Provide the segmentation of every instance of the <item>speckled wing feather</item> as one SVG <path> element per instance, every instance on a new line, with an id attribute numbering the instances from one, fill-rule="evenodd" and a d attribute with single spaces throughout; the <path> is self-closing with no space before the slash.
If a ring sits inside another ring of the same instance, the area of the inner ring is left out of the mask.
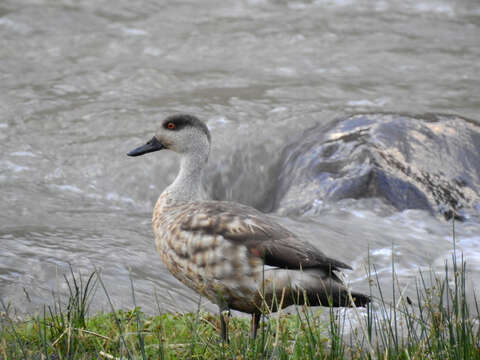
<path id="1" fill-rule="evenodd" d="M 182 230 L 197 232 L 210 235 L 221 235 L 226 239 L 237 244 L 244 244 L 253 255 L 263 258 L 266 265 L 291 269 L 321 268 L 327 271 L 336 270 L 342 268 L 351 269 L 351 267 L 341 262 L 326 256 L 319 250 L 309 243 L 299 239 L 290 231 L 271 220 L 264 214 L 250 207 L 232 202 L 227 202 L 209 201 L 211 202 L 193 203 L 184 206 L 188 207 L 184 213 L 189 213 L 183 219 L 181 226 Z"/>

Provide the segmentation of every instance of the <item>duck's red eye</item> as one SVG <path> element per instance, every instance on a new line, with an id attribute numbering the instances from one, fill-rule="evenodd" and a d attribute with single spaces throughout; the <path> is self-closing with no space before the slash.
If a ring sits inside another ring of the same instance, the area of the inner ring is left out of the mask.
<path id="1" fill-rule="evenodd" d="M 169 122 L 167 125 L 167 128 L 171 130 L 175 129 L 175 124 L 173 122 Z"/>

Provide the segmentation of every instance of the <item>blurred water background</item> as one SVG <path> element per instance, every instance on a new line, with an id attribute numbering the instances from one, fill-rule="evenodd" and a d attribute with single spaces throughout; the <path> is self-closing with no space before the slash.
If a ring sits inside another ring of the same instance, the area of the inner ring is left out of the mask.
<path id="1" fill-rule="evenodd" d="M 163 117 L 178 112 L 193 113 L 206 121 L 213 135 L 213 148 L 204 183 L 211 198 L 239 201 L 268 211 L 269 197 L 275 195 L 274 169 L 285 146 L 309 127 L 349 113 L 370 112 L 450 113 L 475 119 L 480 119 L 480 3 L 476 0 L 357 0 L 276 1 L 260 0 L 193 1 L 62 0 L 3 0 L 0 4 L 0 298 L 23 312 L 30 312 L 51 301 L 51 291 L 66 291 L 62 278 L 69 265 L 86 275 L 98 267 L 116 308 L 132 306 L 129 276 L 133 279 L 137 303 L 147 312 L 156 312 L 155 292 L 164 311 L 192 310 L 199 298 L 174 279 L 166 270 L 155 250 L 150 222 L 152 208 L 160 191 L 174 179 L 178 167 L 176 155 L 164 152 L 136 159 L 127 158 L 126 152 L 148 140 Z M 348 200 L 323 206 L 321 211 L 297 212 L 295 216 L 273 213 L 280 222 L 318 246 L 328 255 L 350 264 L 355 270 L 346 272 L 347 281 L 358 291 L 369 291 L 365 267 L 369 256 L 386 288 L 390 288 L 393 255 L 400 284 L 413 294 L 419 269 L 441 271 L 453 248 L 452 224 L 421 210 L 394 211 L 372 200 Z M 473 290 L 480 280 L 480 226 L 476 217 L 456 224 L 457 248 L 465 253 Z M 109 309 L 100 291 L 95 298 L 94 309 Z"/>

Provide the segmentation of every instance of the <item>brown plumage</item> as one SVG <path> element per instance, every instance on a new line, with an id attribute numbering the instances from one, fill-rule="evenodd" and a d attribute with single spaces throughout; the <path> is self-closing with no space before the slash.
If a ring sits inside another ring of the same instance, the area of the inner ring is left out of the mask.
<path id="1" fill-rule="evenodd" d="M 145 145 L 130 152 L 130 157 L 168 148 L 182 155 L 181 168 L 176 180 L 160 196 L 153 212 L 153 226 L 157 248 L 166 267 L 178 280 L 218 305 L 221 311 L 233 309 L 252 314 L 252 336 L 255 336 L 262 309 L 266 306 L 272 311 L 294 304 L 301 304 L 329 306 L 352 306 L 348 290 L 334 272 L 343 269 L 351 269 L 348 265 L 328 257 L 315 247 L 272 220 L 266 215 L 250 207 L 233 202 L 201 201 L 200 192 L 201 171 L 207 161 L 210 147 L 210 134 L 207 127 L 195 117 L 188 115 L 178 115 L 166 118 L 153 139 Z M 365 306 L 369 301 L 369 297 L 360 293 L 350 292 L 356 306 Z M 221 315 L 222 337 L 227 338 L 225 322 Z"/>

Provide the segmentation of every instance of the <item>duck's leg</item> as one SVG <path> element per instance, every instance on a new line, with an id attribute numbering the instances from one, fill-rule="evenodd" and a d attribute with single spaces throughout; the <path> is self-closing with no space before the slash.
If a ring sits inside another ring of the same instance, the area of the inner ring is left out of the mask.
<path id="1" fill-rule="evenodd" d="M 228 335 L 228 321 L 230 314 L 230 310 L 226 307 L 220 307 L 220 318 L 221 330 L 220 328 L 222 340 L 223 341 L 227 343 L 229 342 Z"/>
<path id="2" fill-rule="evenodd" d="M 254 313 L 252 314 L 251 323 L 251 328 L 250 337 L 251 339 L 255 339 L 256 337 L 261 315 L 260 313 Z"/>

